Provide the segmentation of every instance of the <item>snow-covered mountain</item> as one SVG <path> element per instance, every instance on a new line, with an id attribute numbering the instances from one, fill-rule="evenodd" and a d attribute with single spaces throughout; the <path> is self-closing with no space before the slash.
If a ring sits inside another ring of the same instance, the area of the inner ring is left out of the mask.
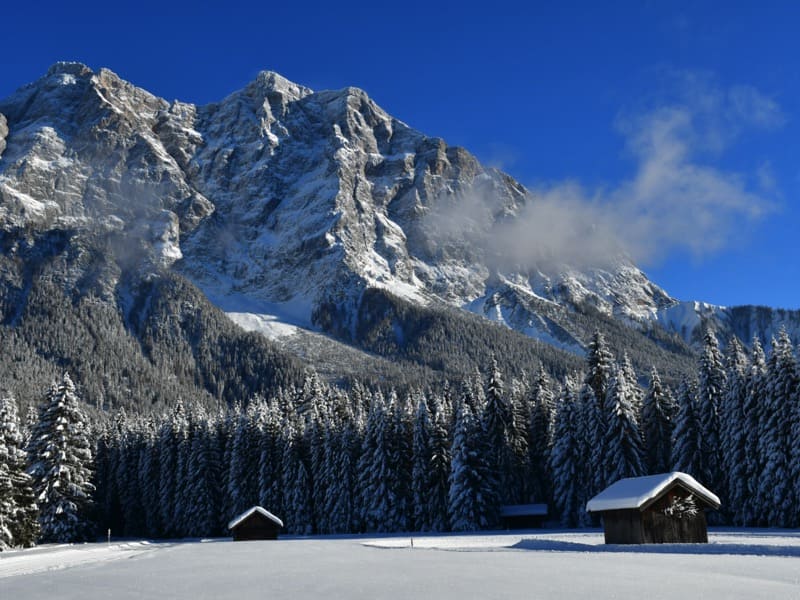
<path id="1" fill-rule="evenodd" d="M 506 173 L 482 165 L 469 152 L 418 132 L 380 109 L 360 88 L 315 92 L 271 72 L 262 72 L 250 84 L 217 103 L 204 106 L 163 100 L 103 69 L 96 72 L 79 63 L 58 63 L 43 77 L 0 102 L 0 227 L 6 232 L 8 253 L 35 231 L 78 230 L 112 237 L 118 269 L 107 268 L 99 279 L 101 292 L 120 298 L 119 274 L 132 264 L 143 273 L 171 269 L 181 273 L 202 290 L 209 299 L 245 327 L 285 335 L 293 326 L 329 332 L 354 341 L 365 291 L 378 289 L 417 306 L 451 307 L 476 313 L 560 348 L 582 353 L 592 317 L 611 319 L 647 333 L 657 326 L 692 342 L 702 324 L 710 323 L 724 335 L 768 335 L 783 324 L 800 333 L 799 313 L 750 308 L 730 309 L 676 301 L 623 256 L 607 268 L 548 270 L 512 264 L 488 242 L 499 224 L 512 220 L 535 198 Z M 81 269 L 66 278 L 79 286 Z"/>

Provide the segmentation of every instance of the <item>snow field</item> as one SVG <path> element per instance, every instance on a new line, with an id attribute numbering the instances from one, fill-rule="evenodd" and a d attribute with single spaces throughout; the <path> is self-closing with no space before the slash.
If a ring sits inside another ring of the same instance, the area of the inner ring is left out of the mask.
<path id="1" fill-rule="evenodd" d="M 4 577 L 1 597 L 22 600 L 52 596 L 85 600 L 112 598 L 166 598 L 199 600 L 205 598 L 330 598 L 365 599 L 436 598 L 440 599 L 499 598 L 590 598 L 594 599 L 631 598 L 665 599 L 683 596 L 723 600 L 741 598 L 797 599 L 800 595 L 800 535 L 796 532 L 715 532 L 709 545 L 626 547 L 604 547 L 600 532 L 530 532 L 518 534 L 415 536 L 413 550 L 410 536 L 318 538 L 288 538 L 273 542 L 233 542 L 113 545 L 103 552 L 104 545 L 48 548 L 0 556 L 0 571 L 6 561 L 18 557 L 41 565 L 47 555 L 66 568 Z M 67 551 L 86 553 L 97 547 L 96 563 L 62 564 Z M 111 560 L 110 555 L 131 560 Z"/>
<path id="2" fill-rule="evenodd" d="M 145 541 L 123 543 L 103 544 L 88 544 L 74 545 L 70 544 L 44 545 L 25 550 L 8 551 L 0 553 L 0 579 L 22 575 L 26 575 L 48 571 L 99 563 L 128 558 L 154 549 L 158 546 Z"/>

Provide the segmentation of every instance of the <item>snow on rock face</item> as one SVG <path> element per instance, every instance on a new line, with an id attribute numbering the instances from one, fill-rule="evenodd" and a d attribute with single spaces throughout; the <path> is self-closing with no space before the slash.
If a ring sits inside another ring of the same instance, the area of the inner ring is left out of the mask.
<path id="1" fill-rule="evenodd" d="M 61 226 L 102 227 L 110 215 L 122 224 L 119 228 L 135 240 L 144 232 L 151 232 L 143 237 L 155 263 L 170 264 L 180 257 L 178 230 L 188 230 L 212 212 L 213 206 L 191 186 L 186 175 L 158 137 L 156 127 L 159 114 L 170 108 L 168 103 L 122 80 L 110 71 L 103 69 L 96 73 L 77 63 L 58 63 L 40 80 L 22 88 L 0 103 L 0 111 L 7 116 L 8 134 L 3 136 L 7 145 L 0 164 L 0 225 L 6 227 L 27 224 L 43 229 Z M 165 220 L 165 210 L 176 217 Z"/>
<path id="2" fill-rule="evenodd" d="M 6 147 L 6 137 L 8 134 L 8 126 L 6 117 L 0 112 L 0 158 L 2 158 L 2 155 Z"/>
<path id="3" fill-rule="evenodd" d="M 272 74 L 262 74 L 254 83 L 217 104 L 199 109 L 196 126 L 206 142 L 194 159 L 202 179 L 196 186 L 215 202 L 220 219 L 203 224 L 185 245 L 182 269 L 206 288 L 221 288 L 273 302 L 285 302 L 294 297 L 311 296 L 353 303 L 365 286 L 383 287 L 418 302 L 438 297 L 458 305 L 465 295 L 473 297 L 482 291 L 481 265 L 465 264 L 463 260 L 431 261 L 431 246 L 436 239 L 427 233 L 422 217 L 427 207 L 439 201 L 455 201 L 456 189 L 471 190 L 475 179 L 487 174 L 465 151 L 450 152 L 440 140 L 431 140 L 389 116 L 357 88 L 316 93 L 284 82 Z M 231 279 L 227 266 L 236 263 L 237 271 Z M 242 173 L 240 177 L 228 177 L 227 173 Z"/>

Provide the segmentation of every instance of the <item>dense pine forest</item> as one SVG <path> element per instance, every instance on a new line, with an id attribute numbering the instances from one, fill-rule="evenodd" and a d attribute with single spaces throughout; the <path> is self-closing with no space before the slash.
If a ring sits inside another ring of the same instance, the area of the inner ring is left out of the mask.
<path id="1" fill-rule="evenodd" d="M 642 381 L 625 355 L 616 358 L 601 333 L 594 336 L 582 370 L 555 381 L 541 368 L 507 381 L 495 359 L 463 381 L 403 392 L 355 383 L 345 389 L 328 385 L 311 373 L 300 387 L 282 387 L 273 395 L 209 409 L 207 403 L 179 401 L 166 414 L 86 413 L 90 399 L 82 399 L 67 373 L 45 393 L 38 410 L 20 416 L 16 400 L 7 396 L 0 401 L 0 549 L 39 542 L 90 540 L 110 529 L 114 536 L 192 537 L 226 535 L 226 522 L 255 503 L 282 517 L 288 531 L 295 534 L 415 531 L 465 531 L 498 527 L 501 505 L 534 502 L 548 503 L 551 517 L 569 528 L 592 525 L 584 507 L 588 499 L 619 478 L 676 470 L 690 473 L 723 499 L 722 510 L 710 517 L 718 523 L 784 527 L 800 526 L 800 377 L 795 351 L 787 334 L 781 333 L 766 354 L 756 339 L 748 352 L 735 338 L 722 353 L 714 335 L 708 332 L 693 376 L 672 390 L 654 369 Z"/>

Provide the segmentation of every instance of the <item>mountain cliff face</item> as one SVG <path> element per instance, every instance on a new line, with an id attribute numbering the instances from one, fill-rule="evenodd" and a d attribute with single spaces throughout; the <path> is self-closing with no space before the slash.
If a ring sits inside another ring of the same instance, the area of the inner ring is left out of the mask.
<path id="1" fill-rule="evenodd" d="M 89 286 L 97 296 L 113 299 L 129 320 L 137 289 L 125 279 L 143 280 L 168 270 L 185 276 L 215 304 L 243 326 L 280 336 L 302 328 L 326 332 L 358 346 L 366 291 L 377 290 L 415 306 L 467 310 L 552 345 L 580 354 L 593 328 L 618 322 L 663 346 L 680 346 L 673 333 L 690 342 L 704 320 L 724 334 L 764 335 L 785 323 L 800 331 L 798 314 L 752 309 L 725 309 L 677 302 L 623 257 L 604 269 L 551 269 L 514 265 L 487 242 L 499 224 L 515 218 L 534 198 L 507 174 L 481 165 L 469 152 L 420 133 L 384 112 L 360 89 L 316 92 L 266 71 L 245 87 L 215 104 L 204 106 L 162 100 L 103 69 L 95 72 L 78 63 L 58 63 L 42 78 L 0 102 L 0 221 L 7 250 L 2 272 L 8 302 L 22 303 L 32 267 L 22 251 L 46 232 L 65 231 L 72 258 L 57 278 L 65 291 Z M 99 246 L 106 259 L 97 262 L 86 248 Z"/>

